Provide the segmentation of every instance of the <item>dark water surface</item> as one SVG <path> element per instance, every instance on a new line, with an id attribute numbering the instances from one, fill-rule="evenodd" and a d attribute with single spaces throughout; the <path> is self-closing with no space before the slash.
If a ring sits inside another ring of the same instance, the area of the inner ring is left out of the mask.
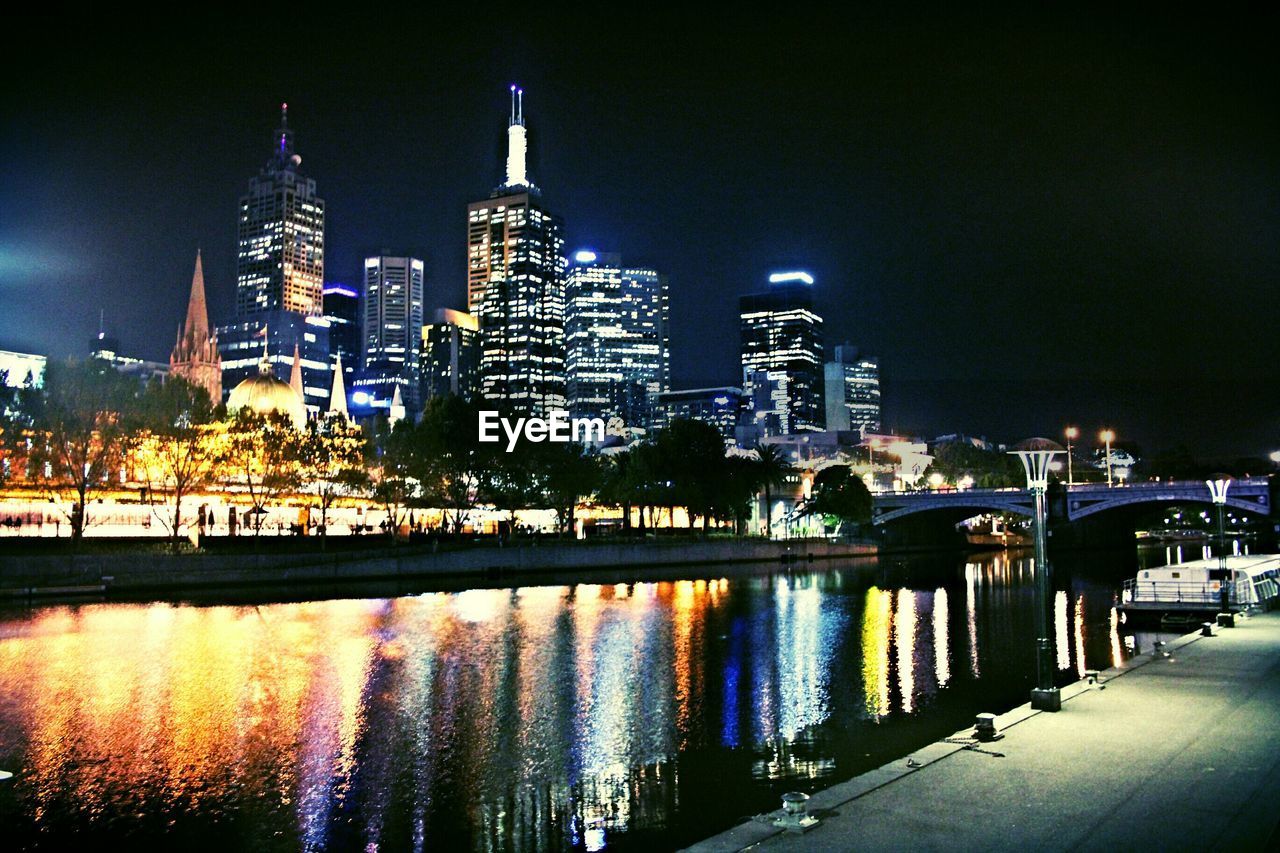
<path id="1" fill-rule="evenodd" d="M 1031 560 L 988 554 L 968 557 L 881 558 L 815 565 L 786 574 L 745 567 L 713 579 L 470 590 L 390 598 L 202 606 L 159 603 L 60 605 L 0 612 L 0 768 L 16 774 L 0 786 L 0 820 L 7 848 L 97 847 L 108 837 L 143 848 L 281 850 L 532 850 L 667 849 L 692 842 L 775 805 L 786 790 L 811 791 L 880 765 L 968 725 L 978 711 L 1002 711 L 1024 701 L 1034 676 Z M 1112 604 L 1120 584 L 1138 565 L 1131 553 L 1075 555 L 1055 561 L 1054 632 L 1061 682 L 1131 655 L 1135 638 L 1117 625 Z M 1165 562 L 1161 550 L 1138 554 L 1144 565 Z"/>

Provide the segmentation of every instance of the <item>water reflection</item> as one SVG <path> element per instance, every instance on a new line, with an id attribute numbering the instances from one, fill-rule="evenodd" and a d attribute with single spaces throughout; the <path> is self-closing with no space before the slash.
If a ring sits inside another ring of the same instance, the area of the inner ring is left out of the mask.
<path id="1" fill-rule="evenodd" d="M 380 600 L 338 600 L 254 606 L 97 605 L 48 607 L 0 618 L 0 765 L 19 773 L 0 797 L 0 816 L 22 846 L 123 831 L 193 847 L 230 845 L 251 836 L 262 849 L 423 849 L 441 845 L 489 850 L 638 848 L 682 844 L 773 804 L 780 789 L 811 788 L 869 768 L 964 725 L 975 711 L 1020 702 L 1034 672 L 1032 574 L 1030 563 L 998 554 L 942 566 L 926 560 L 864 561 L 825 571 L 650 583 L 481 589 Z M 1112 604 L 1121 573 L 1058 572 L 1053 607 L 1057 664 L 1067 678 L 1117 663 L 1128 653 Z"/>

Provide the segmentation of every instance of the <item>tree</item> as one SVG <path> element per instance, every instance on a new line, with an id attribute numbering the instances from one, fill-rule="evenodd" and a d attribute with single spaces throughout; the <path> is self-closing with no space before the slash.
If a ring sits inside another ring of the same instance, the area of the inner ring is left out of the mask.
<path id="1" fill-rule="evenodd" d="M 91 498 L 109 487 L 108 476 L 120 468 L 128 434 L 128 421 L 134 416 L 138 386 L 135 380 L 122 375 L 102 359 L 70 360 L 64 362 L 50 361 L 46 366 L 43 388 L 26 387 L 21 394 L 20 408 L 24 419 L 34 434 L 28 459 L 31 476 L 58 500 L 71 500 L 72 508 L 68 514 L 73 540 L 79 541 L 89 520 L 87 508 Z"/>
<path id="2" fill-rule="evenodd" d="M 243 485 L 251 502 L 251 511 L 255 518 L 254 536 L 260 535 L 261 519 L 268 504 L 300 484 L 299 466 L 302 434 L 296 430 L 288 416 L 277 412 L 264 416 L 244 407 L 229 425 L 218 461 L 224 481 L 230 485 Z"/>
<path id="3" fill-rule="evenodd" d="M 210 482 L 223 445 L 224 434 L 214 423 L 216 411 L 207 390 L 175 375 L 166 380 L 156 379 L 149 383 L 141 398 L 139 416 L 141 431 L 133 438 L 132 455 L 138 474 L 146 485 L 147 499 L 155 515 L 168 530 L 175 546 L 181 537 L 183 498 Z"/>
<path id="4" fill-rule="evenodd" d="M 863 480 L 854 475 L 850 467 L 843 465 L 833 465 L 819 471 L 815 476 L 805 508 L 805 513 L 816 513 L 831 518 L 854 523 L 864 523 L 870 520 L 872 509 L 872 498 Z"/>
<path id="5" fill-rule="evenodd" d="M 971 478 L 974 485 L 985 488 L 1020 487 L 1026 483 L 1020 464 L 1015 456 L 994 450 L 985 450 L 967 442 L 949 442 L 935 447 L 933 460 L 923 474 L 926 483 L 933 474 L 941 475 L 944 481 L 951 484 L 958 484 L 966 477 Z"/>
<path id="6" fill-rule="evenodd" d="M 691 530 L 696 516 L 702 515 L 704 533 L 707 528 L 707 519 L 715 502 L 717 484 L 725 469 L 725 443 L 718 429 L 703 421 L 678 418 L 658 434 L 656 442 L 662 473 L 671 485 L 675 502 L 686 507 L 689 514 L 689 526 Z"/>
<path id="7" fill-rule="evenodd" d="M 453 395 L 432 397 L 427 404 L 413 440 L 413 474 L 421 482 L 424 499 L 444 510 L 444 526 L 460 534 L 465 517 L 479 503 L 481 491 L 496 454 L 502 452 L 479 442 L 478 421 L 479 407 Z"/>
<path id="8" fill-rule="evenodd" d="M 634 464 L 636 458 L 631 450 L 623 450 L 607 457 L 600 467 L 598 496 L 599 500 L 607 505 L 618 506 L 622 511 L 622 527 L 624 534 L 631 531 L 631 509 L 636 500 L 635 474 L 638 466 Z M 644 520 L 642 511 L 640 521 L 643 528 Z"/>
<path id="9" fill-rule="evenodd" d="M 581 445 L 569 443 L 552 443 L 538 444 L 532 454 L 541 496 L 541 503 L 556 512 L 558 531 L 562 534 L 573 526 L 575 506 L 581 498 L 592 495 L 600 486 L 602 473 L 597 458 L 587 453 Z"/>
<path id="10" fill-rule="evenodd" d="M 763 492 L 766 511 L 766 523 L 765 534 L 767 538 L 772 536 L 772 508 L 771 497 L 773 489 L 783 487 L 793 470 L 782 450 L 774 445 L 757 444 L 754 449 L 756 455 L 755 476 L 760 488 Z"/>
<path id="11" fill-rule="evenodd" d="M 406 522 L 411 502 L 419 492 L 417 481 L 412 476 L 415 459 L 415 426 L 405 419 L 392 424 L 381 417 L 375 426 L 373 440 L 369 447 L 373 469 L 371 475 L 373 497 L 383 506 L 393 543 L 397 541 L 399 528 Z"/>
<path id="12" fill-rule="evenodd" d="M 300 476 L 305 489 L 314 490 L 321 515 L 318 527 L 322 551 L 327 546 L 328 510 L 338 497 L 360 493 L 368 489 L 370 480 L 364 464 L 366 456 L 366 440 L 362 430 L 340 415 L 332 414 L 325 419 L 312 421 L 301 440 L 300 455 Z"/>

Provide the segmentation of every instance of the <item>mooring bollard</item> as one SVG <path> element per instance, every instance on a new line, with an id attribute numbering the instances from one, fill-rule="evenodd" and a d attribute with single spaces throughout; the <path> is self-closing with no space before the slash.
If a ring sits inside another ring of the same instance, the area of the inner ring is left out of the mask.
<path id="1" fill-rule="evenodd" d="M 1085 671 L 1085 676 L 1088 684 L 1093 685 L 1098 684 L 1099 675 L 1099 671 L 1090 669 Z"/>
<path id="2" fill-rule="evenodd" d="M 772 822 L 774 826 L 789 830 L 802 832 L 814 826 L 819 822 L 817 818 L 807 813 L 807 804 L 810 796 L 801 792 L 787 792 L 782 797 L 782 815 Z"/>
<path id="3" fill-rule="evenodd" d="M 977 715 L 975 725 L 975 736 L 979 741 L 988 742 L 997 740 L 1002 737 L 997 730 L 995 722 L 996 716 L 990 713 L 981 713 Z"/>
<path id="4" fill-rule="evenodd" d="M 1206 637 L 1210 637 L 1214 636 L 1213 628 L 1215 623 L 1209 622 L 1202 623 L 1201 636 Z"/>
<path id="5" fill-rule="evenodd" d="M 1218 627 L 1232 628 L 1235 627 L 1235 618 L 1234 613 L 1218 613 L 1216 618 Z"/>

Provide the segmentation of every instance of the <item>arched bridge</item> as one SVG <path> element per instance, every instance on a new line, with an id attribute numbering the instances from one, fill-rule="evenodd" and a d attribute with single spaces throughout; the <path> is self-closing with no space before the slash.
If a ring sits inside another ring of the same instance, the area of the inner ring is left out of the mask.
<path id="1" fill-rule="evenodd" d="M 1050 488 L 1049 513 L 1051 521 L 1072 522 L 1117 508 L 1180 503 L 1211 503 L 1210 491 L 1204 481 L 1179 481 L 1175 482 L 1147 482 L 1116 486 L 1101 484 L 1085 484 Z M 881 525 L 921 513 L 941 511 L 954 518 L 958 515 L 965 517 L 991 512 L 1010 512 L 1029 516 L 1033 514 L 1033 498 L 1027 489 L 1008 488 L 1003 489 L 928 490 L 924 491 L 884 492 L 873 495 L 873 524 Z M 1271 486 L 1268 477 L 1233 480 L 1227 492 L 1226 505 L 1243 512 L 1268 516 L 1272 514 Z"/>

